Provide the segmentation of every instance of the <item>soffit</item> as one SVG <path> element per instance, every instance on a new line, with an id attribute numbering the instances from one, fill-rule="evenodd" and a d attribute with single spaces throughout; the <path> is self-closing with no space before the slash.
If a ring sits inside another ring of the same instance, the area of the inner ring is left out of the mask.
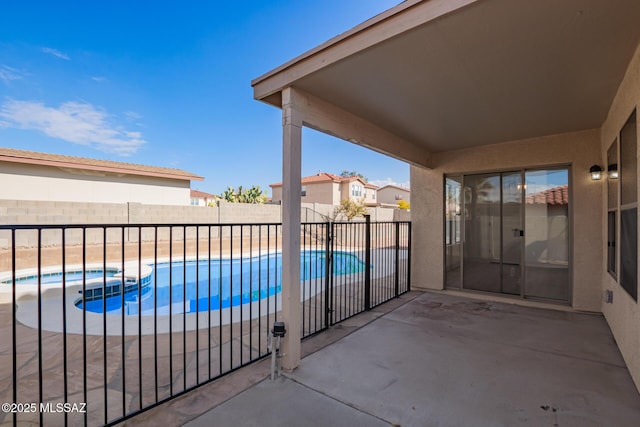
<path id="1" fill-rule="evenodd" d="M 538 0 L 534 1 L 481 0 L 447 14 L 289 82 L 286 86 L 294 86 L 359 116 L 405 139 L 435 152 L 493 143 L 600 127 L 603 122 L 640 37 L 640 2 L 636 0 Z M 331 54 L 329 46 L 322 54 Z"/>

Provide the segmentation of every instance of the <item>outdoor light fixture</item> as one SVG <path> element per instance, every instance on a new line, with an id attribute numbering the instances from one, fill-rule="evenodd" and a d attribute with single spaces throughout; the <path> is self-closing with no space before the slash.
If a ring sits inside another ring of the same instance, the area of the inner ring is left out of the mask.
<path id="1" fill-rule="evenodd" d="M 595 163 L 592 167 L 591 165 L 589 172 L 592 180 L 600 180 L 602 176 L 602 167 L 596 164 Z"/>
<path id="2" fill-rule="evenodd" d="M 271 351 L 271 380 L 275 379 L 276 375 L 281 375 L 281 365 L 280 360 L 283 356 L 280 351 L 281 347 L 281 339 L 285 337 L 286 333 L 285 322 L 274 322 L 268 342 L 268 350 Z"/>
<path id="3" fill-rule="evenodd" d="M 617 164 L 609 164 L 607 170 L 608 168 L 608 178 L 611 179 L 617 179 L 619 176 L 618 171 Z"/>

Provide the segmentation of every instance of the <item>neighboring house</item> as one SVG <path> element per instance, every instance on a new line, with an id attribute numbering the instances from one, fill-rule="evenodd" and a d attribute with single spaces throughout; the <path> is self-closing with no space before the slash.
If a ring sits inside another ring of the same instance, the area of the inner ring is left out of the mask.
<path id="1" fill-rule="evenodd" d="M 388 206 L 397 207 L 399 201 L 403 200 L 410 203 L 410 197 L 411 193 L 409 188 L 389 184 L 379 188 L 377 191 L 377 195 L 378 201 L 381 206 Z"/>
<path id="2" fill-rule="evenodd" d="M 216 199 L 215 195 L 201 191 L 192 189 L 190 192 L 190 200 L 192 206 L 207 206 L 211 203 L 215 203 Z"/>
<path id="3" fill-rule="evenodd" d="M 190 205 L 190 184 L 192 180 L 202 181 L 203 177 L 178 169 L 142 165 L 12 149 L 8 148 L 0 148 L 0 199 L 17 200 L 116 203 L 134 202 L 147 204 Z"/>
<path id="4" fill-rule="evenodd" d="M 375 206 L 377 203 L 377 186 L 368 183 L 358 177 L 349 177 L 345 178 L 334 174 L 323 172 L 314 175 L 301 178 L 302 191 L 301 192 L 302 202 L 309 203 L 318 203 L 334 205 L 339 205 L 343 199 L 359 200 L 363 200 L 366 206 Z M 272 190 L 272 203 L 280 203 L 282 199 L 282 183 L 269 184 Z"/>
<path id="5" fill-rule="evenodd" d="M 429 1 L 407 0 L 253 80 L 254 98 L 282 109 L 284 175 L 284 191 L 298 183 L 300 166 L 290 160 L 298 159 L 305 126 L 386 154 L 409 163 L 412 189 L 411 288 L 481 292 L 488 298 L 546 302 L 549 309 L 563 304 L 567 309 L 602 313 L 640 390 L 640 305 L 638 301 L 638 194 L 638 106 L 640 102 L 640 6 L 638 0 L 600 1 L 551 1 L 471 0 Z M 299 262 L 298 195 L 294 195 L 283 211 L 283 267 Z M 297 270 L 289 268 L 291 283 L 298 284 Z M 291 349 L 296 336 L 286 336 Z M 286 358 L 289 369 L 298 361 Z"/>

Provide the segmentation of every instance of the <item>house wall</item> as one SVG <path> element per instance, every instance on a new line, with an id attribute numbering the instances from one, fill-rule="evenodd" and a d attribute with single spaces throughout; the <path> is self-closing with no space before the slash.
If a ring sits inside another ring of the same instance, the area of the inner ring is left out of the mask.
<path id="1" fill-rule="evenodd" d="M 321 183 L 303 184 L 303 186 L 306 190 L 306 195 L 301 198 L 303 203 L 317 203 L 333 205 L 338 205 L 341 199 L 340 184 L 332 182 L 319 182 Z M 279 203 L 282 201 L 282 186 L 272 187 L 272 202 Z"/>
<path id="2" fill-rule="evenodd" d="M 333 204 L 336 198 L 337 188 L 337 183 L 331 182 L 320 182 L 322 183 L 304 184 L 306 191 L 306 196 L 301 197 L 304 203 L 312 203 Z"/>
<path id="3" fill-rule="evenodd" d="M 341 196 L 338 200 L 338 205 L 342 199 L 349 199 L 356 202 L 362 200 L 366 203 L 374 203 L 377 201 L 370 195 L 367 196 L 369 197 L 365 197 L 365 190 L 364 183 L 358 180 L 351 181 L 345 181 L 340 184 Z M 352 186 L 358 185 L 362 188 L 361 192 L 363 193 L 359 196 L 352 195 Z M 370 189 L 366 189 L 369 194 L 371 191 Z"/>
<path id="4" fill-rule="evenodd" d="M 613 290 L 613 304 L 602 304 L 602 311 L 607 320 L 624 359 L 637 387 L 640 389 L 640 308 L 637 302 L 632 299 L 608 273 L 606 267 L 607 254 L 605 246 L 601 244 L 600 257 L 602 284 L 601 291 Z M 600 155 L 599 164 L 607 165 L 607 150 L 616 137 L 634 109 L 640 104 L 640 47 L 639 45 L 632 59 L 621 84 L 609 110 L 608 116 L 601 129 L 600 136 Z M 606 243 L 606 221 L 603 221 L 601 237 Z M 602 204 L 602 214 L 606 216 L 607 208 L 605 199 Z M 638 148 L 640 148 L 640 134 L 638 140 Z"/>
<path id="5" fill-rule="evenodd" d="M 377 197 L 379 203 L 392 204 L 397 204 L 399 200 L 395 196 L 401 195 L 403 200 L 410 202 L 411 196 L 411 192 L 407 190 L 401 189 L 394 187 L 384 187 L 377 190 Z"/>
<path id="6" fill-rule="evenodd" d="M 364 188 L 365 195 L 364 199 L 364 203 L 367 205 L 373 205 L 378 203 L 377 196 L 377 191 L 376 189 L 368 188 Z"/>
<path id="7" fill-rule="evenodd" d="M 81 202 L 108 203 L 119 203 L 134 202 L 152 204 L 175 205 L 190 205 L 190 181 L 131 175 L 119 176 L 102 173 L 70 169 L 64 170 L 55 167 L 5 162 L 0 162 L 0 199 Z"/>
<path id="8" fill-rule="evenodd" d="M 603 226 L 603 214 L 599 208 L 603 202 L 603 181 L 591 181 L 588 171 L 592 164 L 601 162 L 599 129 L 584 131 L 491 145 L 468 149 L 440 153 L 433 155 L 434 169 L 411 167 L 413 247 L 417 249 L 412 257 L 412 287 L 432 289 L 444 289 L 444 174 L 468 173 L 563 165 L 570 165 L 570 177 L 571 189 L 570 200 L 572 224 L 571 237 L 573 276 L 572 281 L 572 306 L 578 310 L 601 311 L 601 291 L 603 236 L 599 231 Z"/>
<path id="9" fill-rule="evenodd" d="M 278 186 L 280 187 L 271 187 L 272 191 L 272 197 L 271 195 L 272 203 L 280 203 L 282 200 L 282 192 L 283 186 Z"/>

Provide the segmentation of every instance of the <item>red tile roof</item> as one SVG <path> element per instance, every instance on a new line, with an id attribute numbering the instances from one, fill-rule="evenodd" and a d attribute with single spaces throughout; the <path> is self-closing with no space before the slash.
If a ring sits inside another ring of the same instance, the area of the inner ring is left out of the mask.
<path id="1" fill-rule="evenodd" d="M 302 177 L 301 182 L 302 185 L 312 184 L 326 182 L 334 182 L 338 183 L 343 182 L 349 182 L 359 180 L 364 183 L 364 187 L 369 188 L 377 189 L 378 187 L 372 184 L 367 183 L 358 177 L 342 177 L 334 174 L 323 172 L 319 172 L 318 174 L 310 176 Z M 282 186 L 282 182 L 277 182 L 279 183 L 270 184 L 270 187 L 278 187 Z"/>
<path id="2" fill-rule="evenodd" d="M 526 204 L 537 204 L 560 205 L 564 205 L 568 204 L 569 198 L 568 189 L 568 185 L 563 185 L 532 194 L 526 197 Z"/>
<path id="3" fill-rule="evenodd" d="M 198 198 L 211 199 L 215 198 L 216 196 L 212 194 L 204 192 L 199 190 L 191 189 L 190 192 L 190 197 L 194 198 Z"/>
<path id="4" fill-rule="evenodd" d="M 0 148 L 0 162 L 4 162 L 21 163 L 75 169 L 90 170 L 123 174 L 151 176 L 181 180 L 197 180 L 202 181 L 204 178 L 189 172 L 178 169 L 111 161 L 86 158 L 13 149 L 9 148 Z"/>

